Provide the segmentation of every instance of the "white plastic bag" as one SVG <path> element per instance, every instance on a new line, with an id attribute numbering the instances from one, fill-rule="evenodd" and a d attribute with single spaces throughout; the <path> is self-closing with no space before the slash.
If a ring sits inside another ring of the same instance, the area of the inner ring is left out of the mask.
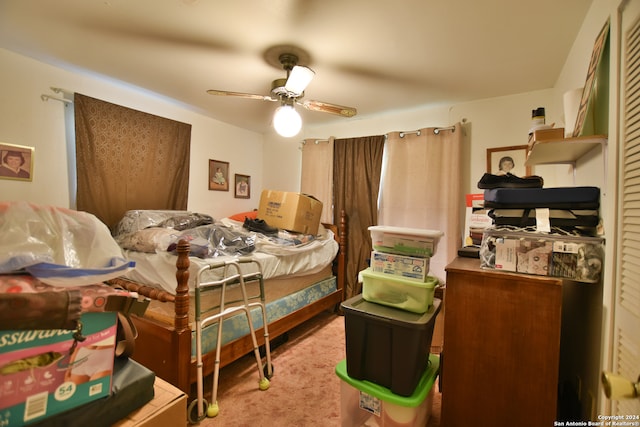
<path id="1" fill-rule="evenodd" d="M 135 263 L 127 261 L 124 257 L 121 249 L 111 235 L 109 229 L 93 215 L 85 212 L 50 206 L 41 206 L 20 201 L 0 203 L 0 273 L 14 273 L 23 269 L 47 284 L 61 286 L 77 286 L 96 283 L 123 275 L 134 267 Z"/>

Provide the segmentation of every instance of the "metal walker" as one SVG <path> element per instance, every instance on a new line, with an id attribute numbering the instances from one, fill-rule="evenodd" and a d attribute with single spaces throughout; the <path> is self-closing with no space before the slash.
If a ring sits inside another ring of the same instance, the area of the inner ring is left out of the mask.
<path id="1" fill-rule="evenodd" d="M 264 285 L 261 266 L 259 262 L 253 259 L 242 258 L 229 261 L 217 262 L 201 268 L 197 275 L 195 289 L 196 352 L 197 382 L 197 399 L 191 402 L 188 409 L 189 423 L 198 423 L 206 417 L 214 417 L 218 415 L 217 392 L 219 377 L 223 319 L 241 311 L 246 314 L 259 374 L 259 390 L 267 390 L 270 384 L 269 380 L 273 374 L 273 367 L 271 363 L 270 347 L 265 304 Z M 210 404 L 204 399 L 203 391 L 202 333 L 204 328 L 214 322 L 218 323 L 216 350 L 213 378 L 212 396 Z M 263 320 L 266 362 L 263 367 L 250 310 L 255 307 L 260 307 Z M 220 305 L 202 310 L 200 298 L 206 293 L 220 288 Z M 225 302 L 226 286 L 238 284 L 241 289 L 242 299 Z M 202 276 L 206 271 L 223 268 L 221 279 L 213 281 L 203 281 Z M 259 295 L 248 296 L 245 283 L 258 280 L 260 291 Z M 257 271 L 243 274 L 240 265 L 252 263 L 257 266 Z M 241 305 L 225 307 L 226 304 L 233 304 L 241 301 Z M 259 297 L 259 301 L 249 302 Z M 235 274 L 230 274 L 230 270 L 234 270 Z M 207 314 L 216 310 L 216 314 Z M 198 412 L 193 414 L 196 407 Z"/>

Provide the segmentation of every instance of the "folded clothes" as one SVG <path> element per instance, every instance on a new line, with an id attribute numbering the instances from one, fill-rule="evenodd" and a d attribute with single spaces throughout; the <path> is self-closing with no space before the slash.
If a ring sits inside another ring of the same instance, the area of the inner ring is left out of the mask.
<path id="1" fill-rule="evenodd" d="M 496 188 L 484 190 L 484 208 L 499 208 L 516 209 L 537 208 L 568 209 L 575 210 L 598 209 L 600 202 L 600 189 L 597 187 L 585 186 L 575 186 L 571 187 L 533 188 Z"/>
<path id="2" fill-rule="evenodd" d="M 523 177 L 521 178 L 509 173 L 502 175 L 496 175 L 485 173 L 478 183 L 478 188 L 482 189 L 505 188 L 542 188 L 544 182 L 542 178 L 535 175 Z"/>

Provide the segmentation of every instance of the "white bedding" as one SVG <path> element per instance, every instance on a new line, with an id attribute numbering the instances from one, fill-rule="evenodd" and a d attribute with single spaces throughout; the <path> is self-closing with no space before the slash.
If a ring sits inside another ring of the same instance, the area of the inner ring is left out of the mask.
<path id="1" fill-rule="evenodd" d="M 274 243 L 260 234 L 256 234 L 256 250 L 246 256 L 258 261 L 261 265 L 263 277 L 267 279 L 282 276 L 289 276 L 313 274 L 318 272 L 332 262 L 338 251 L 338 245 L 331 230 L 321 228 L 325 231 L 320 237 L 305 244 L 294 246 L 282 246 Z M 146 253 L 129 250 L 123 250 L 125 258 L 136 263 L 135 267 L 124 276 L 136 282 L 152 286 L 156 286 L 175 295 L 176 279 L 176 256 L 167 252 Z M 226 255 L 203 259 L 191 256 L 189 283 L 190 293 L 194 291 L 197 276 L 200 268 L 226 260 L 236 259 L 240 256 L 230 256 Z M 203 280 L 216 280 L 220 277 L 221 269 L 208 270 L 203 276 Z M 229 219 L 220 220 L 224 225 L 242 230 L 242 224 Z M 241 264 L 243 271 L 255 271 L 256 267 L 254 263 Z"/>

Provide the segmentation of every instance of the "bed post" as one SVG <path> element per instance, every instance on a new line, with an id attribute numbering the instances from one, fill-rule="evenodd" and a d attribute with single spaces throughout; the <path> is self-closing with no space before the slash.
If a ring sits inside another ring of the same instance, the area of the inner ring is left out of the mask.
<path id="1" fill-rule="evenodd" d="M 175 320 L 174 325 L 177 333 L 181 333 L 188 329 L 189 321 L 188 315 L 189 311 L 189 287 L 188 283 L 189 279 L 189 270 L 190 262 L 189 258 L 190 246 L 186 240 L 182 239 L 177 243 L 177 250 L 178 258 L 176 262 L 177 269 L 176 274 L 177 283 L 175 297 Z"/>
<path id="2" fill-rule="evenodd" d="M 172 374 L 176 380 L 175 385 L 189 395 L 191 391 L 191 378 L 190 374 L 191 364 L 191 331 L 189 325 L 189 270 L 190 262 L 189 257 L 190 249 L 190 245 L 186 240 L 182 239 L 177 243 L 176 277 L 177 283 L 175 297 L 175 307 L 174 330 L 172 334 L 172 341 L 171 348 L 176 350 L 175 356 L 176 363 Z"/>

